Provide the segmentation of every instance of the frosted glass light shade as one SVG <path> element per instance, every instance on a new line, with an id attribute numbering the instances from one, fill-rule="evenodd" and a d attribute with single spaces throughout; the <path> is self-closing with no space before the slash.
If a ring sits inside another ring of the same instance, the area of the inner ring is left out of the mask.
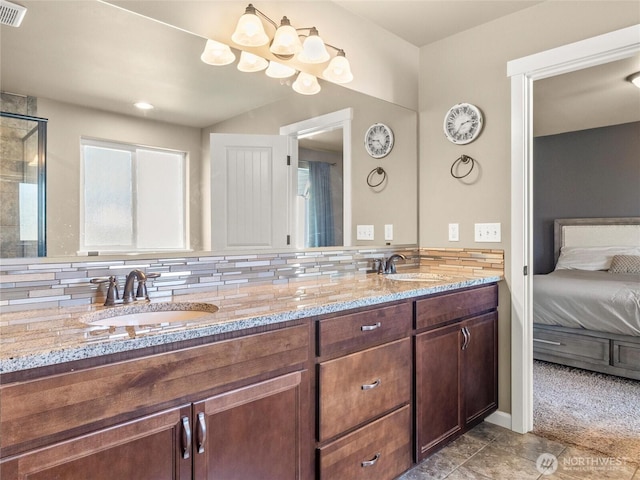
<path id="1" fill-rule="evenodd" d="M 291 26 L 289 20 L 286 16 L 281 19 L 281 24 L 276 31 L 274 37 L 270 50 L 273 54 L 287 56 L 296 54 L 302 50 L 302 44 L 294 27 Z"/>
<path id="2" fill-rule="evenodd" d="M 228 45 L 212 40 L 207 40 L 205 48 L 201 56 L 201 60 L 205 63 L 212 65 L 219 66 L 227 65 L 235 61 L 236 57 L 233 53 Z"/>
<path id="3" fill-rule="evenodd" d="M 632 83 L 637 87 L 640 88 L 640 72 L 636 72 L 638 73 L 633 74 L 628 77 L 628 80 Z"/>
<path id="4" fill-rule="evenodd" d="M 345 56 L 344 51 L 340 50 L 335 58 L 333 58 L 327 67 L 323 72 L 323 77 L 332 82 L 339 84 L 347 83 L 353 80 L 353 77 L 349 63 Z"/>
<path id="5" fill-rule="evenodd" d="M 238 70 L 249 73 L 253 72 L 257 72 L 263 70 L 267 67 L 269 62 L 265 59 L 256 55 L 243 51 L 240 56 L 240 59 L 237 66 Z"/>
<path id="6" fill-rule="evenodd" d="M 315 27 L 310 30 L 310 35 L 303 41 L 303 49 L 298 55 L 298 60 L 302 62 L 311 64 L 322 63 L 329 60 L 330 56 L 322 39 L 318 34 L 318 32 Z"/>
<path id="7" fill-rule="evenodd" d="M 296 70 L 293 68 L 274 61 L 270 61 L 267 69 L 265 72 L 266 75 L 272 78 L 287 78 L 295 74 Z"/>
<path id="8" fill-rule="evenodd" d="M 293 90 L 297 92 L 304 95 L 312 95 L 316 94 L 320 92 L 321 88 L 316 77 L 304 72 L 300 72 L 297 78 L 292 85 Z"/>
<path id="9" fill-rule="evenodd" d="M 253 47 L 265 45 L 269 42 L 269 38 L 266 34 L 262 22 L 256 14 L 255 6 L 254 8 L 250 3 L 244 14 L 239 19 L 235 30 L 231 38 L 236 43 L 240 45 Z"/>

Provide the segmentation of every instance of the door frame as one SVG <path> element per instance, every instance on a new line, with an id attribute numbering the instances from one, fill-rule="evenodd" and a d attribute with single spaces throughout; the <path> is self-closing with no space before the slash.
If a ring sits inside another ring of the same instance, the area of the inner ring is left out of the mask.
<path id="1" fill-rule="evenodd" d="M 526 269 L 531 270 L 533 263 L 532 215 L 533 203 L 533 169 L 533 81 L 542 79 L 630 57 L 640 53 L 640 24 L 629 27 L 511 61 L 507 63 L 507 76 L 511 78 L 511 296 L 511 390 L 512 394 L 511 427 L 516 432 L 525 433 L 533 429 L 533 323 L 532 300 L 532 276 L 526 273 Z"/>

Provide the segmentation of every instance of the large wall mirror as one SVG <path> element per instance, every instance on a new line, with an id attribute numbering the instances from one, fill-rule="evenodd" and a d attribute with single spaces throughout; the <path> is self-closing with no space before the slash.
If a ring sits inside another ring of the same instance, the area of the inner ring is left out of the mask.
<path id="1" fill-rule="evenodd" d="M 46 240 L 46 253 L 50 257 L 132 253 L 115 240 L 104 248 L 91 247 L 86 212 L 89 194 L 101 208 L 91 218 L 112 217 L 123 221 L 125 236 L 134 234 L 145 241 L 135 252 L 186 252 L 217 251 L 221 249 L 211 241 L 217 228 L 212 188 L 211 134 L 277 135 L 284 126 L 350 109 L 350 165 L 344 164 L 344 136 L 341 129 L 329 128 L 320 136 L 299 139 L 296 154 L 302 171 L 315 161 L 330 164 L 334 191 L 333 245 L 383 245 L 384 224 L 394 224 L 393 245 L 417 244 L 417 112 L 322 80 L 322 92 L 312 96 L 299 95 L 290 88 L 290 80 L 276 80 L 259 73 L 240 73 L 234 64 L 215 68 L 199 60 L 205 44 L 205 38 L 99 1 L 27 1 L 21 2 L 29 10 L 20 28 L 1 26 L 1 69 L 2 109 L 47 119 L 46 146 Z M 156 228 L 168 222 L 163 218 L 154 218 L 143 210 L 124 211 L 125 203 L 109 196 L 117 187 L 133 182 L 140 186 L 139 197 L 149 203 L 164 201 L 175 207 L 174 198 L 182 198 L 183 217 L 175 222 L 183 227 L 182 246 L 154 245 L 154 239 L 168 237 Z M 367 155 L 362 142 L 368 126 L 379 121 L 392 126 L 397 140 L 390 156 L 376 161 Z M 19 201 L 2 197 L 2 230 L 18 216 Z M 100 163 L 100 148 L 134 151 L 123 155 L 121 165 Z M 366 181 L 369 172 L 381 165 L 389 177 L 381 188 L 371 190 Z M 357 242 L 355 234 L 356 224 L 376 225 L 376 240 Z M 181 189 L 162 189 L 160 172 L 180 183 Z M 296 173 L 287 179 L 287 188 L 306 190 Z M 143 100 L 156 106 L 153 110 L 139 111 L 132 104 Z M 150 158 L 154 152 L 168 162 L 158 169 Z M 308 248 L 311 244 L 297 240 L 284 248 Z M 93 147 L 93 170 L 82 152 Z M 130 157 L 138 159 L 140 166 L 124 171 L 122 165 L 131 165 Z M 295 214 L 288 212 L 289 229 L 297 229 Z M 184 155 L 183 163 L 162 157 L 166 154 Z M 6 253 L 9 249 L 2 247 L 3 259 L 22 255 Z M 343 204 L 344 197 L 351 199 L 351 205 Z M 2 125 L 3 141 L 8 130 Z M 244 251 L 261 247 L 245 246 Z"/>

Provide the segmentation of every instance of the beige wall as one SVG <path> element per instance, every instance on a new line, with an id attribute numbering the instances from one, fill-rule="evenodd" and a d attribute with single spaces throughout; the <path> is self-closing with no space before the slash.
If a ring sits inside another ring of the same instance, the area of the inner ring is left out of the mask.
<path id="1" fill-rule="evenodd" d="M 392 244 L 417 244 L 417 112 L 356 92 L 350 92 L 333 85 L 334 94 L 308 97 L 297 96 L 294 102 L 290 100 L 258 109 L 203 130 L 203 152 L 208 150 L 208 132 L 226 133 L 278 134 L 280 127 L 348 107 L 353 107 L 352 138 L 352 237 L 354 245 L 384 245 L 384 224 L 394 224 L 394 239 Z M 368 127 L 375 122 L 387 123 L 395 132 L 395 146 L 387 157 L 377 160 L 369 157 L 364 148 L 364 136 Z M 377 192 L 367 186 L 366 179 L 370 171 L 377 166 L 383 167 L 388 174 L 387 187 Z M 372 242 L 356 241 L 355 228 L 358 223 L 374 225 L 376 239 Z M 208 182 L 208 173 L 202 178 Z M 325 84 L 325 88 L 333 87 Z"/>
<path id="2" fill-rule="evenodd" d="M 640 8 L 637 1 L 549 1 L 423 47 L 420 54 L 419 110 L 420 120 L 419 229 L 420 247 L 487 247 L 504 249 L 507 278 L 500 288 L 499 367 L 499 410 L 511 412 L 510 369 L 510 227 L 510 82 L 506 75 L 506 65 L 508 61 L 635 24 L 640 23 Z M 466 146 L 452 145 L 443 135 L 442 126 L 444 115 L 451 106 L 460 102 L 472 102 L 484 112 L 485 128 L 476 141 Z M 473 223 L 500 222 L 502 226 L 502 241 L 498 244 L 473 242 Z M 477 166 L 467 182 L 454 179 L 449 173 L 452 162 L 463 153 L 477 159 Z M 447 223 L 460 223 L 460 242 L 448 242 Z"/>
<path id="3" fill-rule="evenodd" d="M 39 98 L 38 103 L 38 116 L 48 118 L 47 135 L 47 256 L 61 256 L 76 255 L 79 247 L 80 195 L 80 138 L 84 137 L 185 151 L 189 153 L 189 172 L 190 184 L 198 185 L 200 176 L 200 129 L 180 126 L 151 121 L 136 117 L 119 115 Z M 201 250 L 200 203 L 199 191 L 190 191 L 190 233 L 193 249 Z"/>

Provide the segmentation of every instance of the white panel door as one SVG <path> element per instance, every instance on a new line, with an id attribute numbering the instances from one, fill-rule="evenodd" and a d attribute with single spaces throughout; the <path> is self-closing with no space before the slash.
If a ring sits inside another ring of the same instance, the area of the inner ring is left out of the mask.
<path id="1" fill-rule="evenodd" d="M 279 248 L 286 247 L 291 243 L 289 235 L 291 204 L 292 167 L 287 165 L 288 141 L 287 136 L 224 134 L 210 134 L 211 149 L 212 249 L 217 250 L 256 248 Z"/>

